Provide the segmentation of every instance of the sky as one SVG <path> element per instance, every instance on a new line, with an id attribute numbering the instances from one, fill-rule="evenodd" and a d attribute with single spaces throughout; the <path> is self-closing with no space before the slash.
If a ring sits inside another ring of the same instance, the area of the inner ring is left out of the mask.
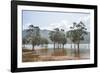
<path id="1" fill-rule="evenodd" d="M 53 12 L 47 11 L 49 12 L 45 11 L 36 11 L 30 10 L 32 11 L 27 10 L 23 10 L 22 14 L 23 30 L 26 29 L 28 29 L 28 26 L 32 24 L 32 25 L 37 26 L 41 27 L 40 28 L 40 29 L 45 30 L 54 30 L 52 29 L 57 28 L 64 29 L 66 31 L 70 30 L 70 26 L 74 25 L 73 24 L 73 22 L 79 23 L 81 21 L 86 25 L 87 29 L 87 31 L 90 31 L 90 14 L 88 13 L 81 13 L 67 12 Z"/>

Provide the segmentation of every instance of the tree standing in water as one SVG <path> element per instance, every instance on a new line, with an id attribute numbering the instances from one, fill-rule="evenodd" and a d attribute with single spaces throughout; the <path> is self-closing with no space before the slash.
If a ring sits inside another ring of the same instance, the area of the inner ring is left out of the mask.
<path id="1" fill-rule="evenodd" d="M 29 35 L 28 39 L 29 41 L 32 45 L 32 50 L 34 53 L 34 48 L 36 45 L 40 45 L 40 31 L 39 27 L 34 27 L 33 25 L 29 25 L 29 30 L 28 28 Z"/>
<path id="2" fill-rule="evenodd" d="M 84 37 L 87 33 L 86 29 L 87 31 L 86 27 L 82 21 L 81 21 L 77 24 L 78 23 L 74 23 L 72 28 L 73 28 L 73 30 L 71 29 L 69 32 L 71 32 L 72 39 L 70 40 L 75 44 L 77 44 L 77 52 L 75 56 L 79 58 L 80 58 L 80 46 L 79 48 L 80 41 L 84 40 Z"/>

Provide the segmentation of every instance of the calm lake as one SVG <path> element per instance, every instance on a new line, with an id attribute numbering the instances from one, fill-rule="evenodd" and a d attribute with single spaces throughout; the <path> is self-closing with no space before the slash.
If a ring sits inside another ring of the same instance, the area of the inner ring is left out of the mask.
<path id="1" fill-rule="evenodd" d="M 82 49 L 89 49 L 90 48 L 90 44 L 81 44 L 78 46 Z M 71 49 L 71 45 L 72 45 L 72 49 L 74 49 L 74 45 L 75 44 L 68 44 L 64 45 L 64 48 Z M 27 44 L 23 45 L 23 46 L 28 49 L 32 49 L 32 45 L 30 44 Z M 49 49 L 53 49 L 54 45 L 52 44 L 48 44 L 47 47 Z M 35 46 L 35 49 L 39 49 L 44 48 L 44 46 L 40 46 L 42 45 L 38 46 Z M 77 45 L 75 45 L 76 49 L 77 47 Z"/>
<path id="2" fill-rule="evenodd" d="M 84 59 L 89 59 L 90 57 L 90 44 L 81 44 L 79 45 L 80 47 L 80 57 Z M 63 47 L 65 48 L 65 53 L 64 54 L 68 56 L 75 56 L 75 51 L 74 44 L 72 44 L 72 48 L 71 49 L 71 44 L 67 44 Z M 54 45 L 52 44 L 48 44 L 48 46 L 46 46 L 48 50 L 49 51 L 44 52 L 39 50 L 36 51 L 38 55 L 49 55 L 47 54 L 51 55 L 54 51 L 53 47 L 54 49 Z M 28 49 L 32 50 L 32 45 L 28 44 L 22 46 L 25 47 L 27 49 Z M 45 50 L 45 46 L 36 46 L 33 48 L 38 49 L 43 49 L 44 48 Z M 76 48 L 77 50 L 77 46 L 76 44 Z"/>

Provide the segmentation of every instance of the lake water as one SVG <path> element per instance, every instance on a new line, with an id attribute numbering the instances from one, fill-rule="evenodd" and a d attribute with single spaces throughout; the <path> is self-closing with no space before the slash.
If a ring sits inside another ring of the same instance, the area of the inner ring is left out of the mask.
<path id="1" fill-rule="evenodd" d="M 90 44 L 81 44 L 79 45 L 81 49 L 89 49 L 90 48 Z M 64 48 L 71 49 L 71 45 L 72 45 L 72 49 L 74 49 L 74 45 L 75 44 L 68 44 L 64 45 Z M 24 47 L 28 49 L 32 49 L 32 45 L 31 44 L 27 44 L 22 46 L 24 46 Z M 53 49 L 54 47 L 54 45 L 52 44 L 48 44 L 47 48 L 49 49 Z M 35 49 L 40 49 L 44 47 L 40 45 L 41 46 L 35 46 Z M 75 45 L 76 49 L 77 47 L 77 45 Z"/>

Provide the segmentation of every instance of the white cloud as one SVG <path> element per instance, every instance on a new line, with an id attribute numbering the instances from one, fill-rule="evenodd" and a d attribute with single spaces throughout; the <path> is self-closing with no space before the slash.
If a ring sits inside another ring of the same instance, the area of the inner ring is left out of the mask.
<path id="1" fill-rule="evenodd" d="M 23 29 L 28 29 L 28 26 L 32 23 L 26 23 L 28 24 L 23 24 Z"/>
<path id="2" fill-rule="evenodd" d="M 85 16 L 83 20 L 85 21 L 89 21 L 90 17 L 91 16 L 87 16 L 86 18 Z"/>
<path id="3" fill-rule="evenodd" d="M 68 21 L 64 20 L 62 20 L 61 23 L 60 27 L 58 28 L 63 29 L 66 31 L 69 29 L 70 25 Z"/>
<path id="4" fill-rule="evenodd" d="M 90 16 L 86 16 L 83 18 L 83 22 L 84 22 L 86 26 L 88 31 L 90 31 Z"/>
<path id="5" fill-rule="evenodd" d="M 66 31 L 70 30 L 70 26 L 74 25 L 73 24 L 73 22 L 65 20 L 64 18 L 63 20 L 62 20 L 58 22 L 52 22 L 52 23 L 45 26 L 41 26 L 40 29 L 45 30 L 43 29 L 52 30 L 56 28 L 64 29 Z M 90 29 L 90 16 L 88 15 L 89 16 L 80 17 L 79 20 L 78 18 L 76 23 L 79 23 L 80 21 L 84 21 L 83 22 L 86 26 L 89 31 Z M 27 29 L 28 27 L 31 23 L 26 23 L 28 24 L 23 25 L 23 29 Z"/>
<path id="6" fill-rule="evenodd" d="M 63 30 L 67 31 L 69 29 L 70 25 L 68 22 L 69 21 L 63 20 L 60 21 L 55 23 L 53 23 L 49 24 L 49 27 L 46 27 L 47 29 L 52 30 L 55 28 L 65 29 Z"/>

